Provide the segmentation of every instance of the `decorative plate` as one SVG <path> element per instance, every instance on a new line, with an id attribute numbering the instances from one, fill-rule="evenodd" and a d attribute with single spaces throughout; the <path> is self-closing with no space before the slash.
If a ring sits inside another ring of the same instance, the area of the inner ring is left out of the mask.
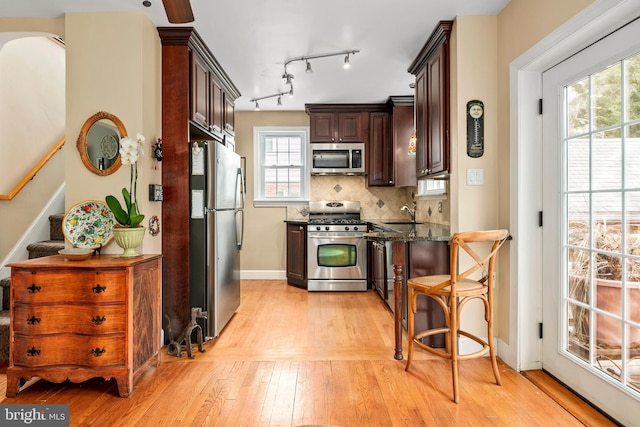
<path id="1" fill-rule="evenodd" d="M 114 135 L 108 134 L 102 138 L 100 145 L 103 155 L 109 159 L 115 158 L 119 151 L 119 142 Z"/>
<path id="2" fill-rule="evenodd" d="M 114 215 L 104 202 L 92 200 L 88 200 L 77 204 L 71 207 L 67 212 L 63 220 L 62 226 L 64 235 L 67 240 L 76 247 L 93 249 L 102 247 L 108 244 L 113 237 L 113 227 L 116 221 Z"/>

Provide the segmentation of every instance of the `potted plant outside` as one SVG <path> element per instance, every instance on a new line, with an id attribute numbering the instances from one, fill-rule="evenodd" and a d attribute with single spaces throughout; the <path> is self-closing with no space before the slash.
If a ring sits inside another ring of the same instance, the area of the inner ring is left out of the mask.
<path id="1" fill-rule="evenodd" d="M 622 254 L 622 240 L 621 225 L 602 222 L 593 226 L 593 246 L 598 251 L 593 256 L 593 274 L 595 285 L 595 307 L 612 314 L 622 317 L 623 258 L 617 254 Z M 581 250 L 570 250 L 570 272 L 569 293 L 572 298 L 587 303 L 590 299 L 590 272 L 591 256 L 590 252 Z M 595 317 L 596 323 L 596 347 L 603 349 L 620 349 L 622 342 L 622 325 L 620 321 L 604 315 L 596 313 Z M 628 262 L 626 270 L 627 311 L 629 320 L 640 323 L 640 262 Z M 587 347 L 589 342 L 589 311 L 577 305 L 572 305 L 573 328 L 571 336 Z M 570 244 L 581 247 L 589 247 L 589 228 L 587 223 L 573 223 L 571 229 Z M 633 255 L 640 255 L 640 234 L 628 234 L 626 244 L 627 252 Z M 628 347 L 640 347 L 640 328 L 628 328 Z"/>

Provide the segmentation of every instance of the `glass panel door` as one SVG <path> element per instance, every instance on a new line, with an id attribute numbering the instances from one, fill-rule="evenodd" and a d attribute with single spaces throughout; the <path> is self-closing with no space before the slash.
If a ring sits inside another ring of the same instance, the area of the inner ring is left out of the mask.
<path id="1" fill-rule="evenodd" d="M 543 207 L 545 220 L 543 230 L 543 368 L 613 417 L 620 420 L 636 419 L 640 398 L 640 45 L 634 37 L 640 30 L 640 22 L 634 22 L 543 73 Z"/>

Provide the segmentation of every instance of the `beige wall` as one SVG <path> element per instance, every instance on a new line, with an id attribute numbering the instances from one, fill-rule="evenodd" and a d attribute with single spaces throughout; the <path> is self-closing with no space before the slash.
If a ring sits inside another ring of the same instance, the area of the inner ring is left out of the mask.
<path id="1" fill-rule="evenodd" d="M 14 188 L 64 134 L 64 77 L 65 73 L 64 50 L 44 37 L 64 35 L 64 21 L 60 19 L 0 19 L 0 45 L 4 45 L 1 52 L 0 87 L 0 133 L 2 137 L 0 144 L 0 168 L 3 172 L 0 194 L 8 194 Z M 5 259 L 17 241 L 37 217 L 43 207 L 64 182 L 65 152 L 70 144 L 66 144 L 44 167 L 12 200 L 0 201 L 0 260 Z M 27 56 L 18 51 L 27 47 L 31 54 Z M 41 109 L 34 109 L 33 105 L 38 105 Z"/>
<path id="2" fill-rule="evenodd" d="M 246 157 L 246 183 L 247 189 L 246 200 L 244 245 L 241 254 L 241 269 L 273 272 L 278 271 L 283 272 L 286 268 L 286 252 L 285 231 L 286 207 L 265 207 L 255 208 L 252 203 L 254 195 L 253 184 L 254 177 L 253 172 L 254 163 L 253 150 L 253 126 L 309 126 L 309 116 L 304 112 L 268 112 L 235 112 L 235 132 L 236 150 L 241 156 Z"/>
<path id="3" fill-rule="evenodd" d="M 156 28 L 142 12 L 119 12 L 115 13 L 71 13 L 66 15 L 65 24 L 67 59 L 67 73 L 66 96 L 68 100 L 66 114 L 66 130 L 68 140 L 75 141 L 84 121 L 100 110 L 116 115 L 123 122 L 129 136 L 134 137 L 141 132 L 147 139 L 144 157 L 139 161 L 137 198 L 140 204 L 140 211 L 146 215 L 143 225 L 148 225 L 148 219 L 153 215 L 161 215 L 161 202 L 148 202 L 148 183 L 161 183 L 161 169 L 154 170 L 155 161 L 150 156 L 152 142 L 161 134 L 160 101 L 161 88 L 160 73 L 161 47 Z M 106 195 L 113 194 L 121 200 L 121 189 L 129 186 L 130 173 L 128 165 L 109 176 L 98 176 L 85 169 L 75 148 L 66 151 L 66 208 L 87 199 L 104 200 Z M 147 233 L 141 249 L 146 253 L 161 253 L 161 236 L 152 236 Z M 121 249 L 112 242 L 104 249 L 104 253 L 121 253 Z"/>
<path id="4" fill-rule="evenodd" d="M 550 33 L 590 4 L 593 0 L 535 0 L 511 0 L 499 15 L 497 23 L 498 36 L 497 43 L 497 108 L 498 166 L 498 184 L 495 189 L 498 193 L 498 226 L 508 227 L 510 211 L 510 184 L 509 180 L 510 144 L 510 101 L 509 64 Z M 498 273 L 499 283 L 497 291 L 497 308 L 495 312 L 500 339 L 508 343 L 510 318 L 509 314 L 510 288 L 518 285 L 507 282 L 510 272 L 508 260 L 508 250 L 503 250 L 499 258 Z"/>
<path id="5" fill-rule="evenodd" d="M 498 228 L 498 175 L 497 106 L 497 81 L 496 74 L 497 60 L 497 16 L 466 16 L 456 18 L 452 32 L 451 51 L 451 160 L 450 182 L 451 188 L 451 225 L 452 231 L 486 230 Z M 478 158 L 472 158 L 467 155 L 467 140 L 466 104 L 471 100 L 481 100 L 484 104 L 484 154 Z M 475 320 L 482 317 L 483 305 L 478 301 L 466 306 L 461 321 L 462 327 L 481 336 L 486 327 Z M 466 180 L 467 176 L 467 169 L 482 169 L 484 185 L 468 185 Z M 461 268 L 471 266 L 463 264 L 469 259 L 461 258 Z M 501 166 L 508 170 L 508 163 Z M 496 327 L 496 335 L 500 332 Z"/>

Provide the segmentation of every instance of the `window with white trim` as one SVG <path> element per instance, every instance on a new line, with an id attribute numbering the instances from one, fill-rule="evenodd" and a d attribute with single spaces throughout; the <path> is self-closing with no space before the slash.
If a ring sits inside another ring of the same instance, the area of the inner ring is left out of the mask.
<path id="1" fill-rule="evenodd" d="M 254 206 L 281 206 L 308 203 L 310 174 L 308 166 L 308 127 L 254 127 Z"/>

